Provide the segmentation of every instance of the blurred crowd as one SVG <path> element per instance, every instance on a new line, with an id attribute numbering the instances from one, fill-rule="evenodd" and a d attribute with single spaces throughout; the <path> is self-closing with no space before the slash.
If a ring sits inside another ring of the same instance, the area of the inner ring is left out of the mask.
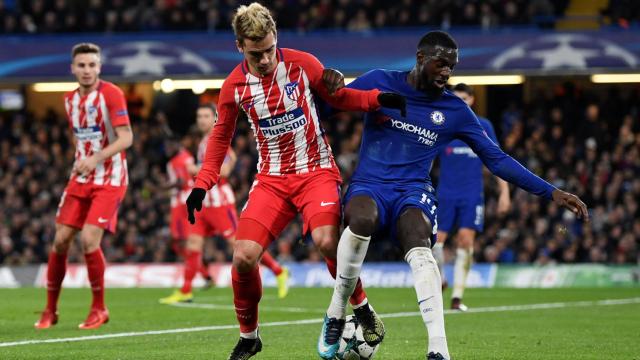
<path id="1" fill-rule="evenodd" d="M 461 26 L 481 27 L 487 29 L 497 27 L 526 25 L 551 28 L 555 19 L 563 15 L 569 0 L 406 0 L 392 2 L 377 0 L 269 0 L 261 2 L 271 9 L 281 30 L 292 30 L 303 32 L 319 29 L 330 29 L 360 31 L 383 28 L 422 26 L 438 27 L 444 29 Z M 0 0 L 0 34 L 29 33 L 125 32 L 146 31 L 230 31 L 230 21 L 237 6 L 251 1 L 225 0 L 138 0 L 134 1 L 116 0 L 28 0 Z"/>
<path id="2" fill-rule="evenodd" d="M 494 122 L 504 150 L 530 169 L 559 187 L 577 194 L 589 205 L 592 221 L 586 224 L 558 206 L 511 186 L 513 205 L 510 214 L 501 218 L 496 215 L 497 186 L 487 172 L 486 187 L 485 231 L 477 237 L 474 260 L 484 262 L 548 264 L 587 262 L 624 264 L 640 262 L 640 89 L 622 91 L 613 86 L 606 95 L 594 96 L 570 82 L 551 89 L 540 89 L 528 103 L 509 105 Z M 0 113 L 0 264 L 46 263 L 48 250 L 55 232 L 54 222 L 57 205 L 69 175 L 73 159 L 73 145 L 69 140 L 67 120 L 51 111 L 41 119 L 22 113 Z M 165 141 L 170 130 L 167 116 L 162 111 L 153 111 L 150 117 L 133 116 L 134 145 L 128 151 L 130 186 L 121 208 L 116 235 L 105 235 L 103 246 L 108 262 L 159 262 L 175 260 L 168 228 L 169 196 L 165 166 L 169 156 Z M 342 113 L 324 121 L 338 164 L 347 183 L 355 167 L 362 131 L 361 115 Z M 240 158 L 229 180 L 236 191 L 238 209 L 246 201 L 252 179 L 256 171 L 257 156 L 252 133 L 247 121 L 240 120 L 233 146 Z M 273 244 L 272 252 L 282 261 L 315 261 L 321 258 L 311 243 L 302 237 L 299 221 L 294 221 Z M 403 259 L 400 251 L 388 240 L 373 241 L 368 260 L 374 261 L 394 261 Z M 223 240 L 207 242 L 205 257 L 210 261 L 229 260 L 230 253 Z M 191 129 L 181 142 L 194 153 L 201 135 Z M 81 261 L 81 253 L 76 243 L 70 253 L 71 261 Z M 445 249 L 450 259 L 453 252 L 453 241 L 448 241 Z M 432 175 L 437 183 L 437 166 Z"/>

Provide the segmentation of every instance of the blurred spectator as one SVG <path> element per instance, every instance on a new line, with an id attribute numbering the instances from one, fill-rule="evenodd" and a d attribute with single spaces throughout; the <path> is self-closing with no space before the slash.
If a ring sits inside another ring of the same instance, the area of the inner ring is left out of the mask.
<path id="1" fill-rule="evenodd" d="M 347 29 L 353 31 L 364 31 L 372 29 L 414 26 L 439 26 L 444 29 L 460 26 L 481 27 L 485 29 L 508 25 L 527 25 L 546 28 L 554 26 L 555 18 L 563 14 L 568 0 L 560 1 L 538 0 L 530 2 L 519 0 L 489 0 L 480 2 L 473 0 L 428 0 L 424 1 L 406 0 L 391 2 L 379 0 L 303 0 L 299 1 L 271 0 L 262 2 L 272 10 L 280 29 L 304 32 L 320 29 Z M 168 31 L 202 30 L 211 32 L 221 30 L 230 31 L 231 13 L 240 5 L 248 1 L 232 0 L 132 1 L 116 0 L 110 1 L 98 0 L 82 1 L 60 0 L 19 0 L 15 9 L 6 9 L 0 0 L 0 33 L 101 32 Z M 628 22 L 637 17 L 637 7 L 633 1 L 613 0 L 609 12 L 614 20 L 623 19 Z M 630 12 L 620 11 L 628 5 L 635 11 Z"/>
<path id="2" fill-rule="evenodd" d="M 521 190 L 513 190 L 512 199 L 516 205 L 505 218 L 497 218 L 496 188 L 491 180 L 487 179 L 485 232 L 479 234 L 475 246 L 475 260 L 480 262 L 531 263 L 541 264 L 590 262 L 631 263 L 640 261 L 640 95 L 636 90 L 621 94 L 619 118 L 602 119 L 600 110 L 606 107 L 607 97 L 588 96 L 582 91 L 560 92 L 553 88 L 550 94 L 540 93 L 541 101 L 534 97 L 531 103 L 511 104 L 504 110 L 503 144 L 508 153 L 549 181 L 581 196 L 591 210 L 592 221 L 587 225 L 553 203 L 540 199 Z M 21 113 L 0 113 L 0 264 L 44 263 L 54 232 L 55 212 L 73 161 L 73 145 L 69 141 L 67 120 L 50 111 L 42 119 Z M 130 172 L 130 187 L 121 207 L 117 234 L 105 236 L 103 247 L 109 262 L 172 261 L 175 257 L 171 250 L 168 227 L 169 195 L 164 189 L 166 156 L 163 141 L 168 131 L 167 115 L 158 111 L 133 123 L 134 144 L 127 154 Z M 361 114 L 339 113 L 338 118 L 323 122 L 346 184 L 355 167 L 362 134 Z M 236 192 L 238 207 L 244 206 L 256 169 L 257 155 L 252 131 L 247 121 L 239 120 L 233 145 L 239 160 L 229 180 Z M 315 247 L 303 239 L 299 221 L 293 221 L 270 249 L 283 261 L 313 261 L 321 258 Z M 402 254 L 389 240 L 372 242 L 368 260 L 402 260 Z M 230 251 L 222 240 L 206 245 L 205 256 L 211 260 L 230 260 Z M 194 131 L 184 137 L 184 145 L 193 152 L 199 141 Z M 70 252 L 70 261 L 80 261 L 83 255 L 75 245 Z M 568 114 L 584 114 L 570 125 Z M 572 89 L 573 85 L 565 84 L 564 89 Z"/>

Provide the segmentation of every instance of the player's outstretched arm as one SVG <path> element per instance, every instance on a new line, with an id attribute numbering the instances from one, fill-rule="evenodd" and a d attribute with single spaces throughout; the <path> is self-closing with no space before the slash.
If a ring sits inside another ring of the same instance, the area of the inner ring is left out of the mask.
<path id="1" fill-rule="evenodd" d="M 490 171 L 494 174 L 505 180 L 518 186 L 526 191 L 553 201 L 575 213 L 581 218 L 588 220 L 588 212 L 585 204 L 576 196 L 558 189 L 544 180 L 534 174 L 504 152 L 492 141 L 489 138 L 470 109 L 466 109 L 466 113 L 461 114 L 461 121 L 458 125 L 457 137 L 467 143 L 480 158 Z"/>
<path id="2" fill-rule="evenodd" d="M 587 207 L 585 203 L 577 196 L 571 193 L 566 192 L 559 189 L 555 189 L 552 194 L 553 201 L 557 204 L 571 211 L 575 214 L 580 218 L 584 219 L 585 221 L 589 221 L 589 215 Z"/>
<path id="3" fill-rule="evenodd" d="M 364 90 L 351 89 L 344 87 L 343 76 L 339 71 L 332 69 L 326 72 L 324 67 L 317 58 L 310 54 L 300 52 L 301 60 L 309 77 L 311 88 L 317 92 L 323 100 L 339 110 L 368 112 L 377 110 L 381 107 L 386 107 L 400 110 L 403 116 L 405 116 L 406 110 L 406 101 L 404 97 L 398 94 L 392 93 L 382 93 L 378 89 Z"/>

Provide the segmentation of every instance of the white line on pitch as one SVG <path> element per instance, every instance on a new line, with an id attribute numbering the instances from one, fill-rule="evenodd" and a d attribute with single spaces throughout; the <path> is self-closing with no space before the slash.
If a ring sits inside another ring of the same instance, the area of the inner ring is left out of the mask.
<path id="1" fill-rule="evenodd" d="M 214 326 L 206 326 L 186 328 L 121 333 L 77 337 L 36 340 L 30 340 L 0 343 L 0 347 L 6 347 L 35 344 L 70 342 L 96 340 L 125 337 L 168 334 L 205 331 L 236 329 L 239 325 L 218 325 Z M 517 311 L 564 308 L 571 307 L 600 306 L 604 306 L 630 304 L 635 304 L 640 303 L 640 297 L 635 298 L 619 299 L 610 299 L 595 301 L 584 301 L 520 305 L 506 306 L 484 307 L 470 309 L 465 313 L 475 313 Z M 312 324 L 321 323 L 322 319 L 318 318 L 301 320 L 274 322 L 260 324 L 261 327 L 280 326 Z M 384 318 L 392 318 L 416 316 L 420 313 L 417 312 L 402 312 L 400 313 L 379 314 Z M 452 312 L 448 310 L 444 312 L 449 315 L 456 314 L 466 314 L 461 312 Z"/>
<path id="2" fill-rule="evenodd" d="M 235 307 L 232 305 L 227 305 L 204 303 L 176 303 L 174 304 L 169 304 L 172 306 L 188 308 L 194 308 L 216 310 L 235 310 Z M 260 305 L 260 310 L 281 312 L 304 313 L 322 313 L 325 309 L 312 308 L 290 307 L 286 307 L 264 306 Z"/>

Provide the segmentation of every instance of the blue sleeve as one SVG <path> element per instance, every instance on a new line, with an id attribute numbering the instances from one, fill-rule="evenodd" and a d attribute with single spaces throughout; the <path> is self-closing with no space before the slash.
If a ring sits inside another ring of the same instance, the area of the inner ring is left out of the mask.
<path id="1" fill-rule="evenodd" d="M 482 119 L 481 124 L 489 137 L 496 145 L 500 146 L 500 145 L 497 139 L 494 128 L 491 122 L 487 119 Z"/>
<path id="2" fill-rule="evenodd" d="M 514 159 L 502 151 L 488 136 L 471 110 L 467 107 L 460 110 L 460 115 L 457 119 L 456 130 L 456 137 L 468 144 L 492 173 L 509 182 L 516 185 L 530 193 L 543 197 L 547 199 L 552 199 L 552 193 L 556 188 L 531 172 Z"/>
<path id="3" fill-rule="evenodd" d="M 375 69 L 370 71 L 358 77 L 350 83 L 345 86 L 353 89 L 364 90 L 370 90 L 374 88 L 373 83 L 374 78 L 379 70 Z"/>

